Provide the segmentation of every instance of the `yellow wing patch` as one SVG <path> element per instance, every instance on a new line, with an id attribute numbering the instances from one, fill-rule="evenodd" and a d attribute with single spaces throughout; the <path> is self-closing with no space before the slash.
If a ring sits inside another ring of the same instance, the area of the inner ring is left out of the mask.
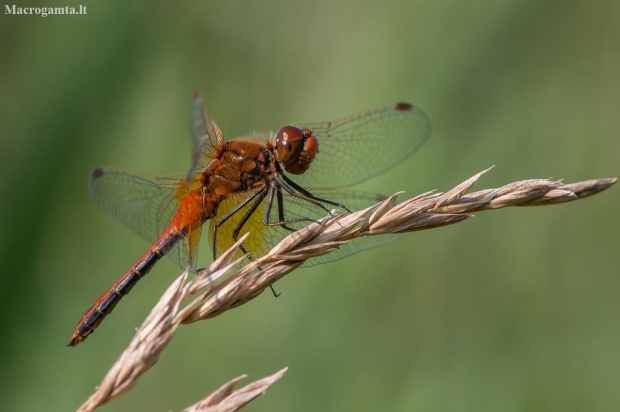
<path id="1" fill-rule="evenodd" d="M 196 269 L 197 259 L 199 247 L 198 247 L 201 235 L 202 227 L 199 226 L 189 231 L 187 239 L 188 243 L 188 251 L 189 257 L 188 262 L 189 266 L 188 266 L 191 271 L 195 271 Z"/>
<path id="2" fill-rule="evenodd" d="M 219 226 L 217 236 L 216 243 L 214 246 L 214 236 L 215 226 L 220 219 L 232 210 L 240 203 L 252 193 L 246 193 L 234 195 L 226 198 L 219 203 L 216 216 L 211 219 L 209 231 L 209 241 L 211 246 L 215 248 L 218 256 L 232 246 L 236 242 L 233 238 L 233 233 L 242 220 L 249 212 L 255 200 L 250 202 L 230 217 L 226 222 Z M 254 258 L 260 257 L 268 251 L 269 227 L 263 224 L 263 218 L 265 211 L 267 202 L 263 201 L 245 223 L 239 232 L 239 237 L 249 232 L 249 237 L 244 241 L 242 245 L 249 254 Z M 234 258 L 245 256 L 242 250 L 238 250 Z"/>

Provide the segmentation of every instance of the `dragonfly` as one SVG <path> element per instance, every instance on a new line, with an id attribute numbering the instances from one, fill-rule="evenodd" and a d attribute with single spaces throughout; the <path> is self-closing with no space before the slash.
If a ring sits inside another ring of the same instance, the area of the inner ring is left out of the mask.
<path id="1" fill-rule="evenodd" d="M 209 221 L 208 236 L 213 259 L 232 246 L 243 233 L 250 232 L 238 250 L 238 257 L 252 259 L 263 255 L 288 234 L 327 215 L 361 209 L 382 200 L 379 195 L 353 190 L 349 188 L 384 172 L 403 161 L 420 148 L 430 135 L 430 121 L 422 109 L 407 103 L 399 103 L 373 109 L 336 120 L 302 125 L 285 125 L 276 132 L 257 133 L 225 142 L 221 129 L 206 110 L 201 94 L 196 93 L 191 102 L 191 125 L 193 149 L 192 166 L 187 174 L 158 176 L 111 168 L 95 168 L 90 177 L 90 194 L 101 208 L 151 242 L 152 246 L 106 291 L 80 319 L 67 345 L 75 346 L 84 341 L 132 288 L 165 254 L 183 268 L 196 271 L 198 248 L 204 224 Z M 307 261 L 305 266 L 336 260 L 392 240 L 388 236 L 358 238 L 333 252 Z"/>

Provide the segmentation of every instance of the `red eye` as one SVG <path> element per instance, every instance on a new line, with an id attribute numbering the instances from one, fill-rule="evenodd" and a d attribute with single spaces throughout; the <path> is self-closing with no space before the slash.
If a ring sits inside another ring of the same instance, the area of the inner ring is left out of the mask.
<path id="1" fill-rule="evenodd" d="M 299 128 L 292 126 L 283 126 L 278 132 L 276 139 L 276 149 L 279 160 L 284 166 L 286 168 L 296 162 L 304 146 L 304 134 Z"/>
<path id="2" fill-rule="evenodd" d="M 284 126 L 279 130 L 275 140 L 275 147 L 278 159 L 286 171 L 292 174 L 303 174 L 309 167 L 318 151 L 318 141 L 312 134 L 312 130 L 308 129 L 301 130 L 293 126 Z"/>

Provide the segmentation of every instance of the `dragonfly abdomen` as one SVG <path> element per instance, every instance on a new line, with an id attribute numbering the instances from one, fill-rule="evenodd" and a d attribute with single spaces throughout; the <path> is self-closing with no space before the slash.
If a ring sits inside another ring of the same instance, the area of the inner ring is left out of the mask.
<path id="1" fill-rule="evenodd" d="M 182 232 L 174 231 L 169 231 L 162 235 L 158 240 L 122 277 L 117 280 L 107 292 L 103 294 L 83 316 L 76 328 L 67 346 L 75 346 L 87 338 L 108 314 L 110 314 L 121 298 L 129 293 L 129 292 L 142 277 L 148 273 L 158 260 L 172 249 L 186 235 Z"/>

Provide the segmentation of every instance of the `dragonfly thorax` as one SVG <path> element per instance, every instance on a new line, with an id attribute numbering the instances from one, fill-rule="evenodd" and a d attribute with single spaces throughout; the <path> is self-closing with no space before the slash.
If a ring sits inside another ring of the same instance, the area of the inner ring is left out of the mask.
<path id="1" fill-rule="evenodd" d="M 214 198 L 225 196 L 259 187 L 265 185 L 270 175 L 274 173 L 275 155 L 265 146 L 261 142 L 252 140 L 235 140 L 227 143 L 220 149 L 216 159 L 211 163 L 203 173 L 202 183 L 208 193 Z"/>

